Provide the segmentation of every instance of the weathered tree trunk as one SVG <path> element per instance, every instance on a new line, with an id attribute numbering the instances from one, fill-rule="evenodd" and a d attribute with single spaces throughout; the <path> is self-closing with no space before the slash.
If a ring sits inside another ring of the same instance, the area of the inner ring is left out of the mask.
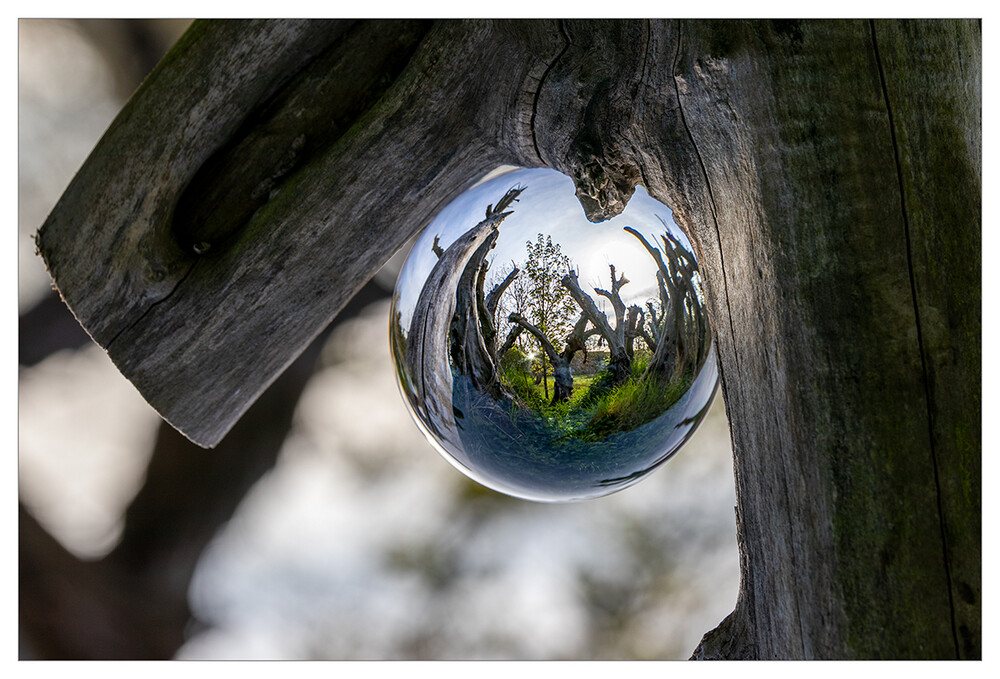
<path id="1" fill-rule="evenodd" d="M 497 348 L 497 316 L 500 299 L 521 272 L 515 266 L 503 280 L 496 284 L 487 295 L 483 296 L 486 274 L 491 266 L 487 265 L 481 268 L 480 277 L 477 283 L 477 298 L 479 302 L 480 319 L 484 343 L 497 364 L 503 355 Z"/>
<path id="2" fill-rule="evenodd" d="M 484 292 L 485 278 L 489 264 L 486 258 L 499 236 L 497 228 L 508 213 L 503 211 L 516 200 L 522 189 L 511 188 L 494 207 L 491 203 L 486 210 L 486 222 L 492 223 L 492 231 L 464 263 L 464 269 L 454 290 L 432 288 L 436 284 L 433 271 L 418 303 L 430 303 L 432 308 L 415 310 L 415 314 L 439 313 L 453 305 L 454 311 L 448 338 L 421 340 L 449 345 L 450 362 L 458 372 L 468 377 L 473 388 L 498 400 L 510 397 L 499 377 L 495 341 L 495 314 L 499 296 L 516 274 L 510 275 L 493 291 L 488 302 Z M 453 302 L 445 299 L 446 294 L 453 296 Z M 444 251 L 438 258 L 445 257 L 449 251 Z M 435 235 L 435 248 L 439 246 Z M 449 266 L 456 266 L 453 259 Z M 446 265 L 439 263 L 436 269 Z"/>
<path id="3" fill-rule="evenodd" d="M 498 163 L 553 167 L 574 177 L 580 202 L 593 220 L 619 213 L 637 182 L 672 208 L 698 255 L 716 340 L 734 447 L 742 584 L 735 612 L 697 648 L 696 657 L 795 658 L 973 658 L 981 656 L 980 437 L 981 29 L 978 21 L 857 21 L 623 21 L 437 22 L 414 43 L 410 27 L 387 24 L 407 58 L 353 88 L 351 69 L 332 69 L 329 77 L 364 104 L 293 169 L 283 173 L 285 156 L 298 158 L 298 136 L 290 135 L 274 161 L 268 200 L 199 254 L 175 236 L 191 229 L 170 221 L 183 191 L 190 205 L 215 201 L 194 178 L 210 157 L 227 149 L 268 110 L 297 99 L 295 74 L 364 26 L 299 22 L 197 23 L 133 97 L 39 232 L 39 247 L 61 292 L 82 323 L 157 410 L 196 441 L 215 445 L 239 415 L 373 272 L 442 205 Z M 252 195 L 261 182 L 225 169 L 218 185 Z M 331 106 L 322 97 L 303 106 Z M 357 49 L 389 50 L 382 42 Z"/>
<path id="4" fill-rule="evenodd" d="M 449 335 L 450 358 L 460 373 L 469 376 L 475 387 L 499 397 L 499 393 L 491 390 L 490 386 L 499 387 L 494 358 L 488 347 L 483 333 L 485 304 L 481 296 L 485 257 L 494 246 L 499 233 L 495 230 L 476 250 L 466 264 L 456 289 L 449 291 L 435 291 L 441 293 L 450 293 L 455 296 L 454 311 Z"/>
<path id="5" fill-rule="evenodd" d="M 710 345 L 705 329 L 701 305 L 694 288 L 697 272 L 697 264 L 692 254 L 671 234 L 664 223 L 665 233 L 661 237 L 663 251 L 651 244 L 634 228 L 626 226 L 625 230 L 637 238 L 654 260 L 658 266 L 657 278 L 660 300 L 663 311 L 661 320 L 650 307 L 653 321 L 662 320 L 662 326 L 654 329 L 658 339 L 646 373 L 658 373 L 669 377 L 682 375 L 687 368 L 700 367 L 707 355 Z"/>
<path id="6" fill-rule="evenodd" d="M 499 348 L 497 353 L 498 361 L 502 359 L 505 354 L 513 347 L 516 341 L 524 329 L 521 326 L 515 325 L 511 327 L 505 340 L 503 345 Z"/>
<path id="7" fill-rule="evenodd" d="M 629 378 L 632 357 L 625 342 L 625 306 L 618 293 L 618 289 L 627 281 L 622 275 L 615 286 L 615 275 L 613 265 L 611 271 L 613 286 L 613 293 L 600 289 L 595 289 L 596 293 L 608 298 L 616 311 L 616 325 L 612 327 L 606 315 L 598 309 L 592 298 L 583 291 L 579 284 L 577 275 L 573 270 L 562 278 L 561 283 L 569 292 L 571 296 L 580 308 L 583 315 L 593 326 L 608 345 L 609 351 L 608 369 L 612 376 L 612 384 L 620 384 Z"/>
<path id="8" fill-rule="evenodd" d="M 637 305 L 632 305 L 628 307 L 625 319 L 624 333 L 626 353 L 630 360 L 634 360 L 635 340 L 641 336 L 640 328 L 644 318 L 644 314 L 641 308 Z"/>
<path id="9" fill-rule="evenodd" d="M 566 345 L 564 352 L 569 362 L 572 362 L 577 352 L 583 352 L 584 362 L 587 360 L 587 350 L 586 345 L 589 338 L 599 332 L 594 328 L 588 328 L 590 322 L 586 315 L 581 314 L 566 339 Z"/>
<path id="10" fill-rule="evenodd" d="M 576 351 L 575 346 L 568 346 L 563 352 L 559 352 L 541 330 L 516 313 L 509 314 L 510 321 L 516 324 L 535 337 L 553 368 L 554 388 L 552 400 L 553 404 L 567 401 L 571 397 L 573 389 L 573 379 L 570 364 Z"/>
<path id="11" fill-rule="evenodd" d="M 406 339 L 405 360 L 406 376 L 410 383 L 408 393 L 412 406 L 438 437 L 458 446 L 452 403 L 452 360 L 457 361 L 458 371 L 470 370 L 469 376 L 475 384 L 489 378 L 489 369 L 481 363 L 479 326 L 475 313 L 476 306 L 474 292 L 467 289 L 475 286 L 474 279 L 482 258 L 469 267 L 470 260 L 483 256 L 497 236 L 496 229 L 510 212 L 488 212 L 487 217 L 449 245 L 443 252 L 428 276 L 415 304 Z M 485 376 L 479 370 L 488 371 Z"/>

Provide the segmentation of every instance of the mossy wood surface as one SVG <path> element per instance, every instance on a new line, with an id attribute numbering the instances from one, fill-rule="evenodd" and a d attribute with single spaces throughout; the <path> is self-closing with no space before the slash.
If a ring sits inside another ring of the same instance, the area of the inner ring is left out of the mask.
<path id="1" fill-rule="evenodd" d="M 197 23 L 132 98 L 39 232 L 39 247 L 64 298 L 84 326 L 163 417 L 199 444 L 213 445 L 383 262 L 453 197 L 497 164 L 554 167 L 574 177 L 583 206 L 594 220 L 620 212 L 636 182 L 671 207 L 691 238 L 705 276 L 733 438 L 743 581 L 735 612 L 703 640 L 694 657 L 789 658 L 975 658 L 981 656 L 981 288 L 981 33 L 979 21 L 830 21 L 224 22 Z"/>

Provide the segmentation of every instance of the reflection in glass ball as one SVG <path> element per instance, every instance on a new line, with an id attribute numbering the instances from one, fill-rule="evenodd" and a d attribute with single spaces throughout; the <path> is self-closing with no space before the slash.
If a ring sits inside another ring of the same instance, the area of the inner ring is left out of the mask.
<path id="1" fill-rule="evenodd" d="M 400 389 L 419 427 L 448 461 L 479 483 L 509 495 L 537 501 L 571 501 L 602 496 L 632 485 L 674 454 L 706 415 L 717 385 L 717 365 L 701 280 L 689 241 L 673 222 L 671 211 L 638 187 L 623 214 L 597 225 L 589 222 L 576 198 L 572 179 L 548 168 L 510 171 L 473 187 L 445 208 L 418 238 L 401 272 L 393 297 L 390 336 Z"/>

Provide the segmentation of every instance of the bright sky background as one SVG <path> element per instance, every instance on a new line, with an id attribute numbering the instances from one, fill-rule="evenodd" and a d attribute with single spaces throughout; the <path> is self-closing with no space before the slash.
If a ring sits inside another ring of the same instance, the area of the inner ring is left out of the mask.
<path id="1" fill-rule="evenodd" d="M 417 241 L 400 275 L 397 309 L 402 311 L 403 328 L 408 327 L 410 315 L 423 283 L 437 260 L 431 249 L 434 237 L 440 236 L 439 244 L 444 249 L 484 218 L 487 205 L 495 204 L 509 188 L 517 185 L 525 187 L 510 215 L 500 227 L 500 236 L 489 258 L 496 272 L 513 260 L 519 266 L 527 259 L 526 241 L 535 241 L 539 232 L 550 236 L 577 269 L 582 288 L 599 303 L 603 299 L 593 295 L 593 287 L 610 288 L 609 264 L 614 264 L 618 275 L 624 274 L 630 282 L 619 291 L 626 305 L 643 302 L 657 296 L 656 263 L 636 238 L 622 229 L 626 226 L 634 227 L 654 246 L 665 229 L 657 217 L 661 216 L 684 246 L 691 247 L 687 238 L 673 220 L 671 209 L 650 197 L 644 188 L 639 185 L 622 214 L 599 224 L 589 222 L 575 194 L 572 179 L 554 170 L 542 168 L 513 170 L 483 182 L 463 194 L 441 211 Z"/>

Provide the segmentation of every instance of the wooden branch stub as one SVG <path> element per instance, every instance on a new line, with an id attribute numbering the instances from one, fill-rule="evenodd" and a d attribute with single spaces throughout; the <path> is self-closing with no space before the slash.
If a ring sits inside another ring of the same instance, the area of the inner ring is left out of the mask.
<path id="1" fill-rule="evenodd" d="M 380 22 L 371 30 L 362 22 L 197 22 L 137 92 L 104 137 L 39 232 L 38 246 L 63 297 L 83 325 L 159 414 L 194 441 L 207 447 L 217 443 L 260 392 L 290 363 L 365 281 L 448 201 L 488 171 L 504 163 L 538 164 L 534 158 L 517 155 L 531 131 L 505 122 L 531 119 L 517 110 L 534 100 L 522 94 L 539 83 L 531 75 L 553 58 L 555 25 L 534 25 L 535 43 L 505 39 L 505 27 L 491 22 L 439 22 L 429 30 L 411 22 Z M 335 120 L 309 123 L 305 142 L 287 130 L 298 116 L 316 120 L 315 107 L 340 94 L 352 101 L 334 106 L 358 117 L 345 129 Z M 402 44 L 413 51 L 388 82 L 376 72 L 341 67 L 341 63 L 382 63 Z M 309 65 L 333 63 L 326 82 Z M 331 94 L 318 99 L 309 95 L 318 86 Z M 271 164 L 263 173 L 245 158 Z"/>
<path id="2" fill-rule="evenodd" d="M 221 246 L 244 227 L 256 211 L 265 205 L 286 178 L 341 137 L 385 92 L 408 62 L 431 23 L 426 21 L 372 21 L 356 23 L 328 48 L 298 72 L 276 97 L 251 115 L 232 138 L 200 167 L 179 198 L 173 219 L 176 239 L 182 247 L 199 255 Z"/>

